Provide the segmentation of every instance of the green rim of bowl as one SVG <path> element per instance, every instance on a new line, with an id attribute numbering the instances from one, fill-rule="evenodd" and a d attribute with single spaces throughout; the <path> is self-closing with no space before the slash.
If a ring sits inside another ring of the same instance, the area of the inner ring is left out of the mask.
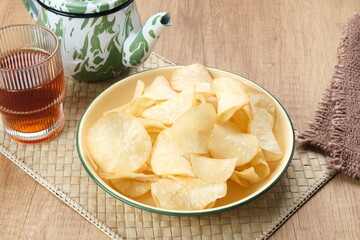
<path id="1" fill-rule="evenodd" d="M 294 128 L 291 120 L 288 113 L 279 101 L 268 91 L 256 83 L 238 74 L 235 74 L 231 72 L 214 68 L 207 67 L 207 69 L 216 71 L 220 71 L 228 73 L 242 78 L 254 84 L 269 94 L 279 105 L 285 113 L 289 123 L 292 130 L 292 149 L 286 164 L 283 169 L 273 182 L 267 186 L 260 192 L 248 199 L 238 203 L 234 203 L 219 207 L 207 209 L 199 210 L 194 210 L 184 211 L 163 209 L 156 207 L 148 206 L 144 204 L 137 202 L 133 200 L 128 200 L 126 196 L 122 197 L 121 198 L 120 193 L 116 194 L 112 192 L 109 188 L 100 182 L 87 166 L 83 157 L 81 153 L 79 139 L 79 130 L 84 117 L 91 106 L 96 100 L 99 97 L 111 87 L 118 83 L 118 82 L 115 83 L 105 89 L 96 97 L 92 101 L 87 107 L 82 115 L 77 128 L 76 141 L 77 151 L 81 162 L 86 171 L 96 184 L 100 186 L 106 192 L 117 199 L 127 204 L 140 209 L 155 213 L 160 214 L 175 216 L 197 216 L 204 215 L 213 214 L 225 211 L 242 206 L 254 200 L 264 194 L 276 184 L 286 172 L 292 160 L 294 154 L 295 146 L 295 137 Z M 180 65 L 163 67 L 162 67 L 141 71 L 130 75 L 118 81 L 121 81 L 122 81 L 139 74 L 149 71 L 157 71 L 162 69 L 184 67 Z"/>

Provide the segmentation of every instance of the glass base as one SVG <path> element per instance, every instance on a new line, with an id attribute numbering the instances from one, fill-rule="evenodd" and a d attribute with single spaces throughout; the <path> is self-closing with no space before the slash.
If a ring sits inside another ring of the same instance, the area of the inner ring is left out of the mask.
<path id="1" fill-rule="evenodd" d="M 19 142 L 26 143 L 38 143 L 50 140 L 57 136 L 62 130 L 65 124 L 65 119 L 63 115 L 55 124 L 48 128 L 44 130 L 38 132 L 26 133 L 16 131 L 5 126 L 4 127 L 5 130 L 8 135 L 15 140 Z"/>

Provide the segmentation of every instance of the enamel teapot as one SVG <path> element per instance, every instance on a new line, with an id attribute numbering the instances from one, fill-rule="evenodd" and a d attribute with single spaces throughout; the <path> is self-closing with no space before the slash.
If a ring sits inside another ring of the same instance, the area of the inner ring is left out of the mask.
<path id="1" fill-rule="evenodd" d="M 171 25 L 171 20 L 169 14 L 165 12 L 158 13 L 149 18 L 145 24 L 141 27 L 140 18 L 134 0 L 22 0 L 30 14 L 37 23 L 50 29 L 57 35 L 60 41 L 65 76 L 84 81 L 97 81 L 109 79 L 117 75 L 129 67 L 134 67 L 143 63 L 150 54 L 164 26 Z"/>

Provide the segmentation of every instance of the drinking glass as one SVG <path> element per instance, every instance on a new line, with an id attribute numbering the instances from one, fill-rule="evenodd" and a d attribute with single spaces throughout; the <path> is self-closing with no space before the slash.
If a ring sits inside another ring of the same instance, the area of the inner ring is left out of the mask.
<path id="1" fill-rule="evenodd" d="M 4 128 L 7 134 L 14 139 L 20 142 L 29 143 L 36 143 L 45 141 L 51 139 L 59 134 L 63 128 L 65 123 L 63 108 L 63 102 L 65 95 L 65 81 L 64 77 L 58 38 L 49 30 L 41 26 L 23 24 L 25 25 L 14 25 L 0 28 L 0 111 Z"/>

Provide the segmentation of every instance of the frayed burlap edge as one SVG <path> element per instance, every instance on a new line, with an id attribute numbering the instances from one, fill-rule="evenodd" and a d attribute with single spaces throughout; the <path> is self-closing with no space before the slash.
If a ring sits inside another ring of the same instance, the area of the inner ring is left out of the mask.
<path id="1" fill-rule="evenodd" d="M 328 158 L 329 167 L 333 169 L 339 170 L 350 177 L 360 179 L 360 173 L 353 169 L 359 169 L 360 167 L 355 163 L 344 162 L 342 159 L 342 154 L 346 146 L 345 140 L 348 134 L 346 130 L 347 114 L 348 108 L 346 107 L 350 104 L 346 93 L 343 88 L 344 82 L 344 61 L 346 57 L 346 50 L 349 49 L 350 42 L 349 35 L 354 27 L 356 20 L 360 19 L 360 15 L 356 12 L 349 20 L 345 26 L 343 31 L 341 40 L 341 44 L 339 48 L 339 62 L 335 69 L 334 77 L 332 79 L 334 87 L 333 88 L 332 100 L 335 104 L 334 110 L 334 114 L 332 120 L 332 137 L 329 146 L 330 149 L 332 149 L 331 158 Z M 348 166 L 358 166 L 355 168 Z"/>
<path id="2" fill-rule="evenodd" d="M 298 138 L 299 142 L 303 144 L 309 144 L 318 147 L 324 151 L 325 152 L 329 152 L 329 149 L 328 142 L 326 142 L 320 141 L 315 138 L 319 133 L 322 126 L 323 128 L 323 124 L 330 124 L 327 121 L 327 114 L 329 107 L 330 109 L 332 103 L 331 99 L 332 91 L 330 86 L 328 89 L 326 89 L 321 101 L 318 105 L 318 109 L 316 110 L 315 115 L 313 120 L 309 122 L 309 128 L 299 135 Z"/>
<path id="3" fill-rule="evenodd" d="M 359 13 L 354 13 L 345 25 L 340 40 L 340 45 L 338 51 L 338 62 L 335 66 L 333 75 L 331 82 L 330 87 L 326 89 L 321 102 L 319 104 L 313 120 L 309 122 L 309 128 L 299 135 L 299 142 L 312 145 L 320 148 L 328 154 L 327 160 L 329 169 L 339 170 L 350 177 L 356 178 L 360 178 L 359 173 L 351 170 L 350 165 L 354 165 L 354 163 L 344 163 L 341 159 L 342 151 L 346 148 L 344 141 L 346 138 L 346 134 L 345 124 L 347 116 L 347 106 L 349 103 L 343 88 L 344 74 L 344 62 L 346 55 L 346 50 L 349 46 L 349 33 L 352 29 L 352 25 L 355 19 L 360 17 Z M 317 141 L 317 134 L 329 134 L 329 141 L 325 142 Z M 327 133 L 321 133 L 320 130 L 323 124 L 330 124 L 331 134 Z M 330 108 L 332 109 L 331 119 L 327 119 Z"/>

